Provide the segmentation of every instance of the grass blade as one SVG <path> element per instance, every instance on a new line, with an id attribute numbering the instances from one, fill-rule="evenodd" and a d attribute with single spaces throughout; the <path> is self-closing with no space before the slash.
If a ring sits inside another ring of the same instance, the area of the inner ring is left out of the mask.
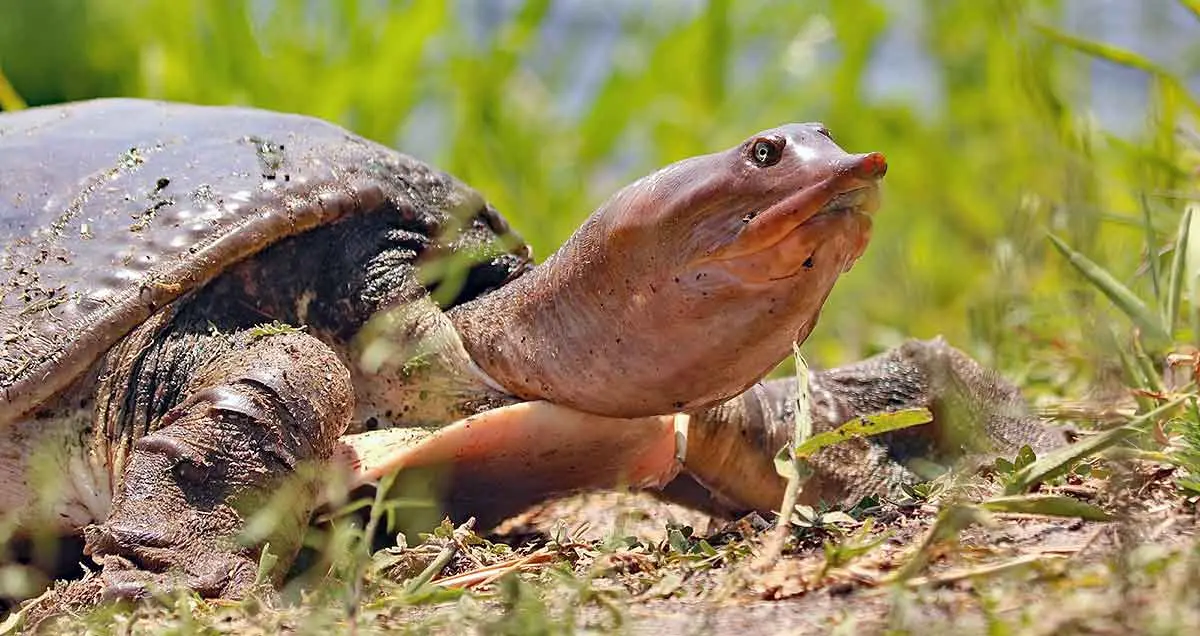
<path id="1" fill-rule="evenodd" d="M 850 439 L 871 436 L 919 425 L 932 421 L 932 414 L 927 408 L 916 408 L 898 411 L 862 416 L 854 419 L 833 430 L 815 435 L 796 447 L 795 455 L 802 458 L 809 457 L 822 448 Z"/>
<path id="2" fill-rule="evenodd" d="M 1128 379 L 1129 388 L 1149 390 L 1148 381 L 1144 376 L 1140 367 L 1134 363 L 1130 356 L 1119 346 L 1114 346 L 1113 350 L 1115 351 L 1122 368 Z M 1133 391 L 1134 398 L 1138 405 L 1138 412 L 1145 413 L 1153 409 L 1153 403 L 1151 399 L 1139 391 Z"/>
<path id="3" fill-rule="evenodd" d="M 799 344 L 793 341 L 792 346 L 796 369 L 797 391 L 795 434 L 793 438 L 794 444 L 801 445 L 808 441 L 813 435 L 813 427 L 811 409 L 811 399 L 809 381 L 811 372 L 799 349 Z"/>
<path id="4" fill-rule="evenodd" d="M 768 561 L 774 561 L 782 552 L 791 523 L 792 512 L 795 508 L 802 485 L 811 476 L 812 471 L 806 459 L 785 445 L 776 457 L 775 464 L 777 472 L 787 480 L 780 506 L 779 517 L 773 536 L 765 552 Z M 798 342 L 792 342 L 792 348 L 796 367 L 797 393 L 795 402 L 796 418 L 792 444 L 798 443 L 802 445 L 808 442 L 812 434 L 810 382 L 810 370 L 800 352 Z"/>
<path id="5" fill-rule="evenodd" d="M 0 110 L 9 111 L 20 110 L 26 108 L 26 103 L 16 91 L 5 75 L 0 68 Z"/>
<path id="6" fill-rule="evenodd" d="M 1166 325 L 1169 333 L 1174 334 L 1176 322 L 1178 318 L 1181 297 L 1185 276 L 1185 269 L 1192 214 L 1192 207 L 1187 205 L 1181 220 L 1170 272 L 1166 312 Z"/>
<path id="7" fill-rule="evenodd" d="M 1075 36 L 1045 25 L 1034 25 L 1038 32 L 1057 43 L 1068 47 L 1089 56 L 1101 59 L 1123 66 L 1140 70 L 1158 77 L 1167 77 L 1170 75 L 1164 69 L 1149 59 L 1133 52 L 1102 42 L 1093 41 Z"/>
<path id="8" fill-rule="evenodd" d="M 1013 495 L 1025 492 L 1032 486 L 1065 473 L 1077 461 L 1106 449 L 1138 433 L 1143 432 L 1145 427 L 1171 411 L 1192 396 L 1183 396 L 1170 401 L 1124 425 L 1064 447 L 1046 455 L 1014 474 L 1005 489 L 1006 494 Z"/>
<path id="9" fill-rule="evenodd" d="M 1097 506 L 1070 497 L 1053 495 L 1014 495 L 994 498 L 980 503 L 980 507 L 991 512 L 1000 513 L 1027 514 L 1075 518 L 1093 521 L 1107 521 L 1111 519 L 1110 515 Z"/>
<path id="10" fill-rule="evenodd" d="M 1048 236 L 1056 248 L 1067 258 L 1068 262 L 1103 293 L 1142 330 L 1156 339 L 1163 340 L 1169 339 L 1162 322 L 1137 296 L 1102 267 L 1070 247 L 1053 233 L 1049 233 Z"/>
<path id="11" fill-rule="evenodd" d="M 1143 192 L 1140 197 L 1140 204 L 1143 220 L 1143 228 L 1146 235 L 1145 241 L 1147 248 L 1147 261 L 1155 299 L 1161 300 L 1159 261 L 1157 252 L 1158 240 L 1152 221 L 1149 204 Z"/>
<path id="12" fill-rule="evenodd" d="M 1059 44 L 1068 47 L 1086 55 L 1119 65 L 1143 71 L 1162 83 L 1170 86 L 1181 95 L 1186 97 L 1190 95 L 1186 86 L 1174 75 L 1148 58 L 1122 48 L 1105 43 L 1093 41 L 1078 37 L 1044 25 L 1034 25 L 1041 34 Z M 1200 113 L 1200 104 L 1189 98 L 1184 101 L 1194 114 Z M 1198 0 L 1189 0 L 1193 5 Z"/>
<path id="13" fill-rule="evenodd" d="M 1150 390 L 1160 394 L 1165 393 L 1166 389 L 1163 383 L 1161 373 L 1149 355 L 1146 351 L 1138 334 L 1134 334 L 1132 341 L 1132 345 L 1135 361 L 1141 370 L 1146 382 L 1146 387 Z"/>

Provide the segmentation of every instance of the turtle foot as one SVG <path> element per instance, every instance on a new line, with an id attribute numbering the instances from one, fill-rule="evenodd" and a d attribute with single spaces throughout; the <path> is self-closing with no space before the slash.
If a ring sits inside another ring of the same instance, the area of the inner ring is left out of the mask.
<path id="1" fill-rule="evenodd" d="M 205 551 L 201 553 L 187 552 L 175 554 L 165 559 L 161 555 L 146 554 L 156 549 L 137 546 L 120 546 L 109 544 L 105 554 L 97 559 L 102 567 L 98 577 L 102 584 L 101 601 L 138 600 L 170 594 L 177 591 L 188 591 L 205 598 L 242 599 L 255 588 L 256 564 L 245 556 L 237 553 Z M 94 528 L 89 528 L 89 534 L 95 533 Z"/>
<path id="2" fill-rule="evenodd" d="M 207 554 L 163 571 L 152 571 L 138 567 L 134 562 L 122 556 L 107 555 L 99 559 L 101 569 L 77 580 L 60 581 L 41 596 L 26 603 L 8 620 L 25 633 L 33 633 L 54 622 L 57 618 L 88 613 L 107 605 L 161 599 L 171 599 L 181 593 L 190 594 L 194 593 L 206 598 L 241 599 L 253 594 L 269 598 L 275 593 L 268 585 L 255 585 L 255 565 L 240 556 L 229 554 Z"/>
<path id="3" fill-rule="evenodd" d="M 1016 387 L 940 338 L 926 341 L 913 340 L 872 358 L 842 367 L 813 372 L 809 380 L 811 417 L 815 433 L 829 431 L 862 415 L 922 407 L 932 411 L 932 423 L 867 438 L 850 438 L 821 450 L 808 460 L 814 473 L 803 484 L 800 501 L 811 506 L 822 502 L 852 505 L 865 496 L 900 492 L 901 484 L 929 479 L 939 472 L 991 460 L 998 454 L 1012 454 L 1027 444 L 1040 454 L 1067 443 L 1064 432 L 1047 426 L 1031 413 Z M 781 501 L 785 481 L 776 473 L 773 458 L 794 436 L 799 386 L 793 377 L 765 381 L 721 405 L 693 414 L 688 427 L 688 448 L 683 475 L 664 489 L 666 498 L 728 518 L 747 512 L 773 510 Z"/>
<path id="4" fill-rule="evenodd" d="M 185 588 L 205 598 L 241 598 L 255 585 L 262 546 L 268 544 L 279 562 L 264 578 L 276 583 L 299 549 L 309 515 L 316 502 L 321 467 L 330 455 L 352 412 L 352 391 L 347 373 L 327 346 L 305 333 L 286 333 L 246 339 L 201 371 L 176 406 L 163 415 L 149 433 L 134 440 L 107 520 L 85 529 L 85 550 L 99 565 L 104 598 L 133 600 Z"/>

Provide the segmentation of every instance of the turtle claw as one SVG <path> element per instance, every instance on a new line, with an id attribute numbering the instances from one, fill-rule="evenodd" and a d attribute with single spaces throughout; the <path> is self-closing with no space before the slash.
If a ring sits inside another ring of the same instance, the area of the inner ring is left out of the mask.
<path id="1" fill-rule="evenodd" d="M 134 561 L 119 555 L 106 555 L 98 559 L 102 567 L 99 577 L 102 583 L 101 602 L 138 601 L 170 594 L 180 590 L 185 590 L 205 598 L 223 598 L 236 599 L 246 597 L 254 589 L 256 568 L 247 558 L 229 553 L 208 553 L 194 559 L 190 559 L 161 571 L 156 571 L 137 566 Z"/>

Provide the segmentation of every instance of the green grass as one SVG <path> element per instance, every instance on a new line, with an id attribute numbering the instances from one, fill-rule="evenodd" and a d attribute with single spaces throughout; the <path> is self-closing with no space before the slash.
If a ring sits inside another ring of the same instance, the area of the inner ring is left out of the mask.
<path id="1" fill-rule="evenodd" d="M 128 95 L 217 104 L 240 103 L 325 117 L 438 164 L 481 190 L 544 257 L 617 187 L 669 161 L 730 146 L 757 131 L 789 120 L 824 121 L 845 149 L 886 153 L 890 167 L 873 243 L 859 265 L 839 283 L 804 351 L 809 360 L 825 365 L 850 361 L 913 337 L 941 335 L 1017 380 L 1038 403 L 1098 394 L 1074 412 L 1086 415 L 1121 406 L 1134 421 L 1089 438 L 1071 452 L 998 464 L 994 494 L 1096 483 L 1104 512 L 1134 524 L 1118 493 L 1147 461 L 1176 467 L 1166 481 L 1176 510 L 1200 492 L 1200 423 L 1191 382 L 1200 327 L 1200 245 L 1195 228 L 1200 191 L 1200 104 L 1182 79 L 1200 73 L 1200 43 L 1160 61 L 1066 30 L 1061 3 L 1048 0 L 913 1 L 922 28 L 880 2 L 710 0 L 677 15 L 650 8 L 627 16 L 597 89 L 565 107 L 583 51 L 571 39 L 553 46 L 543 34 L 556 8 L 553 2 L 529 0 L 491 31 L 478 34 L 462 11 L 483 11 L 487 2 L 306 0 L 44 0 L 0 3 L 0 109 L 107 95 Z M 514 576 L 485 597 L 465 595 L 430 625 L 460 621 L 492 634 L 571 630 L 580 606 L 608 628 L 625 619 L 614 599 L 631 593 L 677 597 L 682 589 L 751 589 L 764 575 L 736 569 L 757 540 L 715 548 L 679 531 L 657 548 L 589 544 L 575 552 L 543 597 Z M 1168 608 L 1195 605 L 1180 588 L 1195 589 L 1196 548 L 1174 544 L 1151 556 L 1121 545 L 1056 576 L 1038 561 L 1045 595 L 1025 604 L 1071 614 L 1075 601 L 1092 603 L 1068 625 L 1113 629 L 1140 619 L 1166 633 L 1184 632 L 1200 618 Z M 374 580 L 364 593 L 361 561 L 330 568 L 355 573 L 346 589 L 323 590 L 305 618 L 203 605 L 196 625 L 174 625 L 182 633 L 214 629 L 229 611 L 267 631 L 296 620 L 344 626 L 346 598 L 370 597 L 369 616 L 393 616 L 385 601 L 420 606 L 416 592 Z M 889 566 L 914 580 L 968 529 L 1029 505 L 1091 517 L 1059 498 L 1030 501 L 975 497 L 967 504 L 950 497 L 939 518 L 922 518 L 929 535 Z M 938 95 L 872 98 L 868 81 L 872 57 L 892 28 L 912 37 L 930 57 Z M 1120 137 L 1100 127 L 1089 110 L 1089 69 L 1095 64 L 1124 68 L 1146 80 L 1150 97 L 1141 127 Z M 1015 619 L 1004 609 L 1030 593 L 1020 582 L 974 593 L 974 611 L 991 634 L 1038 631 L 1038 617 Z M 863 533 L 847 545 L 845 536 L 828 536 L 824 561 L 799 580 L 835 581 L 846 564 L 889 552 Z M 652 559 L 652 579 L 614 591 L 598 583 L 612 574 L 594 564 Z M 914 592 L 895 591 L 885 623 L 900 632 L 922 625 L 909 612 L 929 600 Z M 711 581 L 690 565 L 719 562 L 731 570 Z M 1140 418 L 1174 400 L 1184 406 L 1165 417 Z M 1178 0 L 1196 19 L 1192 32 L 1200 34 L 1200 4 Z M 1131 598 L 1141 602 L 1123 618 L 1112 610 Z M 911 504 L 919 506 L 942 488 L 926 486 Z M 1147 15 L 1164 10 L 1169 0 L 1145 1 Z M 184 599 L 173 615 L 188 616 L 197 600 Z M 830 532 L 822 522 L 797 532 Z M 803 553 L 787 567 L 806 568 Z"/>
<path id="2" fill-rule="evenodd" d="M 733 145 L 755 131 L 791 120 L 823 120 L 848 150 L 882 150 L 892 163 L 874 243 L 854 271 L 840 283 L 805 351 L 814 362 L 828 364 L 856 358 L 907 337 L 941 334 L 1011 371 L 1042 376 L 1027 350 L 1065 341 L 1072 346 L 1073 372 L 1081 373 L 1105 353 L 1092 343 L 1108 314 L 1052 249 L 1044 236 L 1051 230 L 1141 291 L 1149 291 L 1145 277 L 1134 281 L 1143 241 L 1143 204 L 1159 237 L 1171 236 L 1184 200 L 1162 194 L 1181 190 L 1189 165 L 1174 128 L 1195 106 L 1167 71 L 1118 49 L 1086 44 L 1057 29 L 1058 3 L 988 0 L 966 3 L 916 2 L 925 27 L 911 34 L 932 58 L 942 100 L 934 109 L 915 106 L 919 99 L 870 99 L 865 80 L 871 58 L 889 27 L 912 28 L 880 3 L 807 1 L 743 3 L 713 0 L 674 18 L 650 8 L 625 19 L 606 77 L 572 109 L 562 106 L 576 73 L 569 61 L 587 55 L 568 41 L 553 49 L 541 35 L 554 3 L 530 1 L 485 36 L 470 31 L 463 11 L 482 12 L 487 3 L 416 1 L 312 3 L 296 0 L 250 3 L 237 0 L 49 0 L 37 3 L 6 3 L 0 10 L 0 64 L 19 93 L 32 104 L 103 95 L 136 95 L 209 103 L 243 103 L 331 118 L 384 143 L 399 144 L 466 179 L 493 200 L 543 256 L 553 250 L 594 207 L 622 184 L 668 161 Z M 1089 94 L 1086 53 L 1142 70 L 1151 77 L 1151 102 L 1145 126 L 1132 140 L 1115 138 L 1095 126 L 1083 104 Z"/>

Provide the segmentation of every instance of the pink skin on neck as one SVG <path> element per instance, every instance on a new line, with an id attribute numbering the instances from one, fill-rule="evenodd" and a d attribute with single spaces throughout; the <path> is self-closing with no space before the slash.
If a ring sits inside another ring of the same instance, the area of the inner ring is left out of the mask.
<path id="1" fill-rule="evenodd" d="M 559 251 L 532 272 L 489 295 L 449 312 L 473 361 L 498 384 L 523 399 L 542 399 L 592 413 L 617 417 L 637 417 L 705 407 L 735 396 L 763 377 L 790 351 L 791 342 L 806 339 L 835 281 L 862 254 L 870 237 L 871 213 L 878 205 L 878 182 L 887 168 L 880 154 L 848 155 L 816 124 L 793 124 L 762 132 L 728 151 L 682 160 L 626 187 L 596 211 Z M 755 162 L 755 152 L 778 151 L 765 165 Z"/>

